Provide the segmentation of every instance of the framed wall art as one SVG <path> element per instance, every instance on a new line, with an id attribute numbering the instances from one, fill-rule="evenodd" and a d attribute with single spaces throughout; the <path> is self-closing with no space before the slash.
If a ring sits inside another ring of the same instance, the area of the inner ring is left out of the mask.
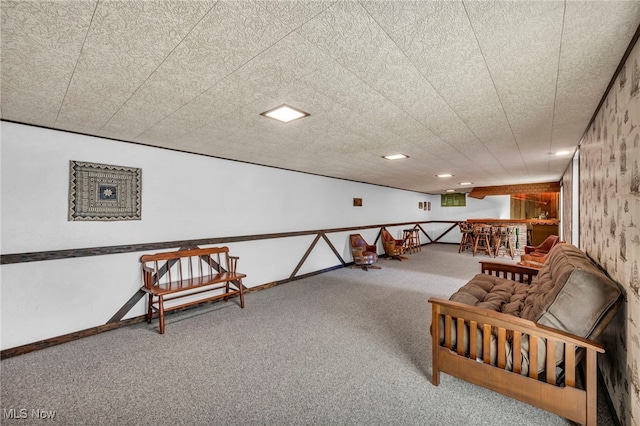
<path id="1" fill-rule="evenodd" d="M 466 206 L 466 193 L 454 193 L 452 194 L 441 194 L 441 207 L 459 207 Z"/>
<path id="2" fill-rule="evenodd" d="M 108 221 L 141 220 L 141 169 L 128 167 L 95 163 L 76 161 L 71 160 L 70 165 L 69 198 L 68 221 Z"/>

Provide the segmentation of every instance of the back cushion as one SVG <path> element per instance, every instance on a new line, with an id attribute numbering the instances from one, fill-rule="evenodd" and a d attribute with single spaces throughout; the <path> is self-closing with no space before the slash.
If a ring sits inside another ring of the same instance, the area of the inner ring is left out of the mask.
<path id="1" fill-rule="evenodd" d="M 521 314 L 521 317 L 536 322 L 555 298 L 566 281 L 575 268 L 574 261 L 572 261 L 573 255 L 567 255 L 564 249 L 567 244 L 557 244 L 551 249 L 546 262 L 537 275 L 532 281 L 529 291 L 525 299 Z"/>
<path id="2" fill-rule="evenodd" d="M 557 244 L 551 251 L 547 262 L 533 282 L 524 302 L 522 317 L 526 319 L 583 337 L 588 337 L 600 319 L 619 297 L 621 293 L 620 288 L 591 262 L 584 252 L 569 244 Z"/>
<path id="3" fill-rule="evenodd" d="M 598 336 L 591 335 L 600 320 L 615 303 L 621 295 L 621 291 L 617 284 L 589 262 L 589 265 L 583 265 L 573 270 L 566 282 L 548 308 L 537 321 L 538 323 L 571 333 L 578 336 L 594 339 Z"/>

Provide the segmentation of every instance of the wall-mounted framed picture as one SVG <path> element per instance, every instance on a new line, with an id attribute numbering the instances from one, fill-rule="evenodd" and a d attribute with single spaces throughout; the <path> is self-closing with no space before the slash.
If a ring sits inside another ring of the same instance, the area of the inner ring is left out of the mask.
<path id="1" fill-rule="evenodd" d="M 459 207 L 466 206 L 466 193 L 453 193 L 451 194 L 441 194 L 441 207 Z"/>
<path id="2" fill-rule="evenodd" d="M 423 202 L 419 202 L 418 208 L 422 210 L 424 208 L 423 206 Z"/>
<path id="3" fill-rule="evenodd" d="M 362 198 L 353 198 L 353 206 L 360 207 L 362 207 Z"/>
<path id="4" fill-rule="evenodd" d="M 108 221 L 141 220 L 141 169 L 114 165 L 76 161 L 71 160 L 70 165 L 69 198 L 68 221 Z"/>

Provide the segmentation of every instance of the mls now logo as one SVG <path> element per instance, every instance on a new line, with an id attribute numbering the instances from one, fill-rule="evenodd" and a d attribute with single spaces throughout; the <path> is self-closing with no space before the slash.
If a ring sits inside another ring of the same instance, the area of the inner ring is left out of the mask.
<path id="1" fill-rule="evenodd" d="M 8 409 L 3 409 L 3 417 L 6 419 L 27 419 L 29 416 L 29 411 L 24 408 L 12 408 Z M 56 416 L 56 411 L 50 410 L 32 409 L 30 415 L 31 418 L 38 419 L 52 419 Z"/>
<path id="2" fill-rule="evenodd" d="M 28 410 L 23 408 L 19 409 L 12 408 L 10 409 L 3 409 L 3 417 L 6 419 L 26 419 L 28 414 Z"/>

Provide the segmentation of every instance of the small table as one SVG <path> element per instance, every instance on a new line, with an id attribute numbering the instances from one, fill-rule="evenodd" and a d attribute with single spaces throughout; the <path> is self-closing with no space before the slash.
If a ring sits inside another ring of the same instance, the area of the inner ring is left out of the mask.
<path id="1" fill-rule="evenodd" d="M 517 265 L 540 270 L 547 260 L 547 256 L 538 256 L 529 254 L 525 254 L 521 256 L 521 261 L 517 263 Z"/>
<path id="2" fill-rule="evenodd" d="M 529 268 L 539 270 L 541 269 L 543 265 L 539 263 L 535 262 L 521 261 L 516 264 L 519 266 L 525 267 Z"/>

